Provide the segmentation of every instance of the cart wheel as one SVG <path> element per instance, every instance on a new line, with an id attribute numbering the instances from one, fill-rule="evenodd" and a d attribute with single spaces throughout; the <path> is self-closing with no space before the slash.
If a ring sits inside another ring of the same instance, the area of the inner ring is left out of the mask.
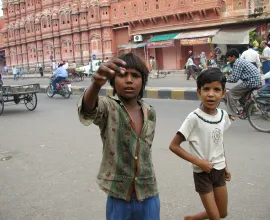
<path id="1" fill-rule="evenodd" d="M 3 113 L 4 109 L 4 101 L 3 97 L 4 96 L 0 97 L 0 115 Z"/>
<path id="2" fill-rule="evenodd" d="M 33 111 L 36 108 L 37 104 L 37 97 L 36 93 L 31 93 L 33 94 L 27 94 L 24 98 L 24 103 L 26 107 L 29 111 Z"/>

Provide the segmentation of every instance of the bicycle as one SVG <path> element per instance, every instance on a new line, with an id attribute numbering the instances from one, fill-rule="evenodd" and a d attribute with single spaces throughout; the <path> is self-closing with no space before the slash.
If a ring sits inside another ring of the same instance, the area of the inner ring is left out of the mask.
<path id="1" fill-rule="evenodd" d="M 239 100 L 237 108 L 237 115 L 240 119 L 244 120 L 248 118 L 248 120 L 251 126 L 255 129 L 260 132 L 270 133 L 270 97 L 261 96 L 257 96 L 253 93 L 258 90 L 258 88 L 254 88 L 249 91 Z"/>
<path id="2" fill-rule="evenodd" d="M 154 70 L 151 71 L 149 76 L 152 80 L 153 79 L 165 78 L 167 74 L 171 74 L 170 73 L 168 70 L 164 69 L 160 70 L 159 68 L 156 73 Z"/>

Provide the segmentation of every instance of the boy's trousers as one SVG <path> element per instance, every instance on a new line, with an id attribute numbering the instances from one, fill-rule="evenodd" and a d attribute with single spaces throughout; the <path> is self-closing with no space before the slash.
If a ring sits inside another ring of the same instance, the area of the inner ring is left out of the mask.
<path id="1" fill-rule="evenodd" d="M 158 195 L 144 200 L 145 201 L 139 202 L 136 198 L 135 193 L 133 193 L 131 197 L 131 201 L 130 202 L 120 199 L 115 198 L 110 196 L 108 196 L 107 200 L 106 215 L 106 219 L 109 220 L 160 220 L 160 202 L 159 197 Z"/>

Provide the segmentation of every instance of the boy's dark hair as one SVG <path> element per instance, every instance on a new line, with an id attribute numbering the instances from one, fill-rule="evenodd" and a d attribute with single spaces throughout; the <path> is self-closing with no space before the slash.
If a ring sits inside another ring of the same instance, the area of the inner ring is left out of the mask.
<path id="1" fill-rule="evenodd" d="M 226 54 L 226 57 L 231 57 L 235 56 L 235 58 L 239 58 L 239 51 L 235 48 L 231 48 L 233 49 L 229 49 Z"/>
<path id="2" fill-rule="evenodd" d="M 197 88 L 199 89 L 207 83 L 218 82 L 220 82 L 222 84 L 222 88 L 224 91 L 226 83 L 226 78 L 219 68 L 210 68 L 206 70 L 205 70 L 198 76 L 197 81 Z"/>
<path id="3" fill-rule="evenodd" d="M 149 71 L 146 65 L 139 57 L 132 53 L 128 53 L 120 56 L 118 58 L 126 62 L 126 64 L 125 68 L 128 69 L 134 69 L 141 73 L 142 79 L 142 86 L 141 90 L 138 95 L 138 99 L 144 98 L 143 97 L 143 93 L 148 80 L 148 77 Z M 110 84 L 113 88 L 113 95 L 117 94 L 116 93 L 115 86 L 115 77 L 111 79 L 110 80 Z"/>

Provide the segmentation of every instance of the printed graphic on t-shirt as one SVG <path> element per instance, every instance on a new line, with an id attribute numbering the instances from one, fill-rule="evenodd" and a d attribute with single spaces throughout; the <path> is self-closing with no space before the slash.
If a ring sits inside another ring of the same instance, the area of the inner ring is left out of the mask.
<path id="1" fill-rule="evenodd" d="M 215 128 L 213 132 L 212 133 L 212 138 L 214 142 L 214 143 L 219 144 L 221 140 L 222 136 L 222 133 L 220 129 L 219 128 Z"/>

